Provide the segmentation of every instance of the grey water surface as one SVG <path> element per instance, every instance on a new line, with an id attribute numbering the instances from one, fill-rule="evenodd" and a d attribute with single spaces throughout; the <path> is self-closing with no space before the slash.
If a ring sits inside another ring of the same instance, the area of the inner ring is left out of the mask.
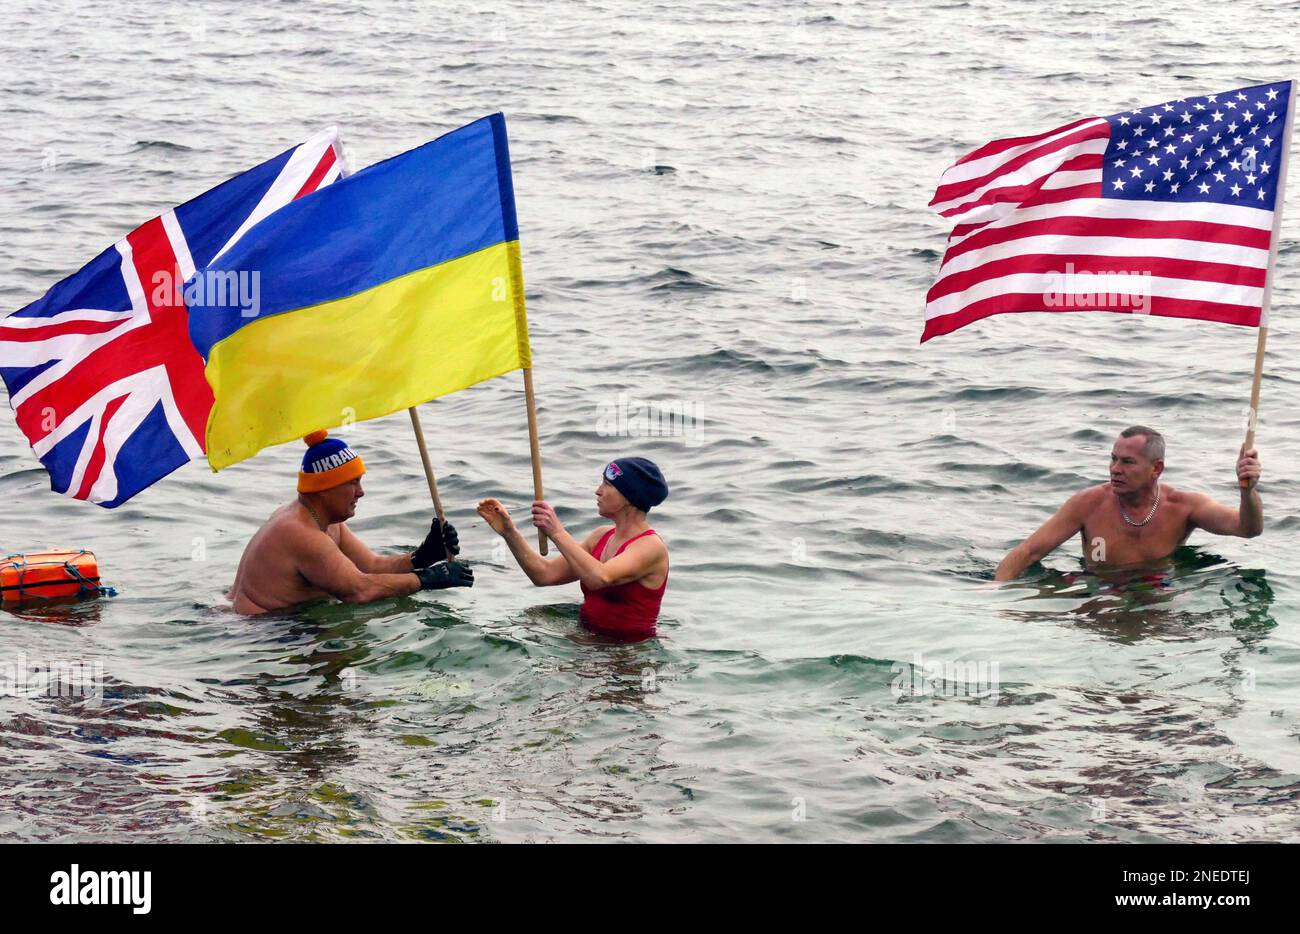
<path id="1" fill-rule="evenodd" d="M 989 584 L 998 559 L 1079 487 L 1104 479 L 1111 438 L 1130 422 L 1152 423 L 1168 436 L 1168 481 L 1232 500 L 1256 334 L 1224 325 L 1113 315 L 1001 316 L 919 346 L 925 292 L 937 271 L 947 228 L 925 209 L 941 171 L 958 155 L 993 138 L 1039 132 L 1082 116 L 1296 76 L 1296 3 L 949 2 L 488 2 L 70 3 L 6 2 L 0 40 L 0 310 L 17 310 L 142 221 L 335 123 L 356 169 L 498 109 L 508 116 L 549 499 L 576 534 L 592 529 L 599 468 L 613 455 L 642 454 L 662 464 L 673 494 L 652 516 L 673 556 L 659 639 L 634 646 L 603 644 L 577 627 L 578 588 L 532 589 L 472 507 L 492 495 L 525 518 L 532 488 L 519 373 L 421 407 L 443 496 L 477 574 L 474 589 L 244 620 L 221 605 L 246 539 L 292 491 L 301 445 L 280 446 L 216 475 L 194 462 L 112 512 L 54 495 L 6 406 L 0 407 L 0 554 L 52 546 L 94 549 L 117 597 L 0 615 L 0 672 L 70 660 L 100 667 L 103 697 L 0 696 L 0 840 L 869 841 L 898 842 L 1300 840 L 1300 612 L 1297 608 L 1300 208 L 1285 223 L 1259 428 L 1267 532 L 1251 541 L 1196 535 L 1171 562 L 1130 575 L 1085 576 L 1073 542 L 1012 586 Z M 409 422 L 402 413 L 343 431 L 369 468 L 354 530 L 381 551 L 417 544 L 432 512 Z M 685 415 L 666 436 L 619 420 L 653 401 Z"/>

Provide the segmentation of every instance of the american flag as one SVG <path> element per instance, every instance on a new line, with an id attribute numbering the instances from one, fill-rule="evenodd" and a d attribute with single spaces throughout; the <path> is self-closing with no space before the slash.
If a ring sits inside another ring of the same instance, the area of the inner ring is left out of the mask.
<path id="1" fill-rule="evenodd" d="M 182 285 L 229 248 L 257 222 L 288 203 L 336 180 L 344 169 L 337 131 L 332 128 L 137 228 L 77 272 L 52 287 L 43 298 L 0 320 L 0 369 L 18 425 L 50 475 L 52 490 L 113 508 L 205 451 L 205 427 L 213 402 L 201 358 L 190 341 Z"/>
<path id="2" fill-rule="evenodd" d="M 1207 320 L 1250 326 L 1260 325 L 1279 191 L 1279 176 L 1289 144 L 1291 81 L 1178 100 L 1103 117 L 1086 117 L 1039 135 L 994 141 L 966 155 L 945 172 L 930 206 L 955 222 L 937 280 L 928 294 L 922 342 L 988 316 L 1007 312 L 1105 310 Z"/>

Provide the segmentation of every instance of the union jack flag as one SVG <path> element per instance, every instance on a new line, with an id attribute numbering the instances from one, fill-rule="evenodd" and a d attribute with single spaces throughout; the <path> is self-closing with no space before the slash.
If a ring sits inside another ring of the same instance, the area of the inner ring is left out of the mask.
<path id="1" fill-rule="evenodd" d="M 138 227 L 77 272 L 52 287 L 43 298 L 0 320 L 0 370 L 17 423 L 50 476 L 53 491 L 113 508 L 205 451 L 205 431 L 213 397 L 205 378 L 203 361 L 191 342 L 182 286 L 198 271 L 227 250 L 255 224 L 279 208 L 336 180 L 345 171 L 337 131 L 332 128 Z"/>

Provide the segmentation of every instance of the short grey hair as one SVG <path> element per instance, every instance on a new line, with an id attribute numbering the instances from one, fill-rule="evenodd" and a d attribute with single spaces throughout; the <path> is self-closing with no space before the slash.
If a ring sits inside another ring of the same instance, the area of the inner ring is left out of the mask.
<path id="1" fill-rule="evenodd" d="M 1163 460 L 1165 455 L 1165 440 L 1159 432 L 1147 426 L 1136 425 L 1125 429 L 1120 434 L 1120 438 L 1128 438 L 1138 436 L 1144 436 L 1145 442 L 1143 449 L 1143 455 L 1150 461 Z"/>

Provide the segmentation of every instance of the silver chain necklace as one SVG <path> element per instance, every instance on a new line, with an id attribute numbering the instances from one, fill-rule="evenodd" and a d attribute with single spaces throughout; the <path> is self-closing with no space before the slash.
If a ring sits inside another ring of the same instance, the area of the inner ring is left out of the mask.
<path id="1" fill-rule="evenodd" d="M 1160 489 L 1157 483 L 1155 499 L 1150 510 L 1145 518 L 1141 521 L 1137 522 L 1129 518 L 1125 512 L 1122 505 L 1118 506 L 1122 517 L 1127 524 L 1133 527 L 1142 527 L 1148 524 L 1153 517 L 1160 502 Z"/>

